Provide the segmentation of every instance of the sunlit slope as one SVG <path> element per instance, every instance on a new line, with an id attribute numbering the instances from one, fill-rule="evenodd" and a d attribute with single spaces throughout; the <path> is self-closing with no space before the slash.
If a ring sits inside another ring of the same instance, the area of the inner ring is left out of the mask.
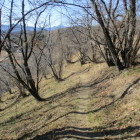
<path id="1" fill-rule="evenodd" d="M 88 64 L 81 66 L 79 62 L 73 64 L 65 64 L 63 74 L 64 81 L 58 83 L 52 76 L 48 79 L 43 79 L 41 84 L 40 95 L 43 97 L 48 99 L 48 101 L 42 102 L 38 102 L 31 96 L 23 98 L 19 97 L 20 98 L 16 101 L 18 94 L 13 95 L 9 96 L 8 93 L 5 93 L 0 104 L 1 111 L 0 114 L 0 139 L 32 139 L 30 138 L 39 139 L 58 139 L 67 138 L 84 139 L 88 138 L 93 139 L 100 139 L 109 138 L 107 139 L 119 138 L 138 137 L 140 130 L 140 66 L 136 66 L 130 69 L 119 72 L 113 67 L 109 68 L 104 63 L 100 64 Z M 15 104 L 5 109 L 9 105 L 15 102 Z"/>

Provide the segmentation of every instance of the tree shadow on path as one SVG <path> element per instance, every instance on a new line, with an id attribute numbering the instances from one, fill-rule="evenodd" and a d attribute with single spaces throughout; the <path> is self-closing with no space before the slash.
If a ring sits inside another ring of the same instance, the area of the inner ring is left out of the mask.
<path id="1" fill-rule="evenodd" d="M 122 135 L 127 133 L 131 132 L 131 133 L 137 130 L 140 130 L 140 126 L 135 126 L 133 127 L 128 127 L 121 129 L 115 129 L 105 130 L 107 129 L 102 127 L 90 128 L 85 128 L 69 127 L 65 127 L 60 129 L 56 129 L 46 133 L 47 134 L 40 135 L 33 138 L 32 140 L 58 140 L 64 138 L 74 138 L 78 140 L 96 140 L 109 139 L 113 139 L 117 140 L 117 139 L 119 140 L 129 138 L 135 138 L 140 136 L 129 136 L 123 137 Z M 109 136 L 110 138 L 104 138 L 108 136 Z M 116 137 L 115 138 L 111 138 L 112 137 Z M 122 137 L 119 136 L 121 135 Z"/>
<path id="2" fill-rule="evenodd" d="M 27 136 L 32 135 L 32 133 L 39 131 L 38 130 L 43 128 L 50 124 L 55 122 L 64 117 L 72 114 L 80 114 L 85 115 L 90 113 L 94 113 L 98 112 L 103 109 L 112 105 L 118 101 L 122 99 L 128 94 L 130 89 L 140 81 L 140 78 L 137 78 L 132 84 L 128 86 L 119 98 L 118 98 L 114 101 L 97 109 L 93 110 L 91 110 L 87 112 L 72 111 L 62 115 L 55 119 L 54 119 L 51 121 L 45 124 L 36 130 L 32 131 L 34 132 L 28 133 L 22 136 L 19 140 L 23 140 L 21 139 Z M 80 140 L 87 140 L 85 139 L 90 140 L 90 139 L 92 140 L 91 137 L 91 136 L 94 137 L 100 136 L 101 137 L 108 135 L 106 134 L 111 135 L 117 135 L 117 133 L 122 134 L 120 133 L 124 133 L 130 129 L 131 131 L 136 129 L 140 129 L 140 126 L 135 126 L 137 127 L 130 127 L 123 129 L 116 130 L 112 130 L 100 132 L 92 133 L 94 132 L 86 132 L 90 130 L 86 130 L 85 132 L 81 131 L 82 132 L 77 131 L 78 127 L 75 131 L 75 129 L 72 131 L 71 129 L 70 131 L 64 128 L 63 128 L 65 131 L 64 135 L 67 131 L 67 133 L 74 133 L 82 136 L 83 135 L 89 135 L 90 137 L 88 139 L 86 138 L 79 139 L 78 137 L 74 136 L 73 135 L 73 139 L 74 137 Z M 49 132 L 44 136 L 50 135 L 48 134 L 53 133 L 54 133 L 54 132 L 59 135 L 58 130 L 57 132 L 57 128 L 56 130 Z M 78 89 L 82 87 L 83 86 L 79 86 L 79 87 L 75 88 L 77 87 L 71 89 L 72 93 L 74 89 L 75 92 L 77 88 L 78 88 Z M 70 137 L 72 136 L 67 136 L 63 135 L 66 137 Z M 84 87 L 86 87 L 85 85 Z M 41 135 L 43 136 L 45 135 L 43 135 Z M 36 138 L 35 140 L 37 140 Z M 49 140 L 48 138 L 47 140 Z M 92 85 L 93 87 L 93 84 Z M 37 137 L 38 139 L 38 136 Z"/>

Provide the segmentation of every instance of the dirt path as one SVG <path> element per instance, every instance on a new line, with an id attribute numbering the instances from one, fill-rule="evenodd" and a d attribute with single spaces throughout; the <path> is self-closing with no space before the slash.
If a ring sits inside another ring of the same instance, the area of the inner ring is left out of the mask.
<path id="1" fill-rule="evenodd" d="M 88 93 L 85 89 L 84 91 L 78 93 L 78 95 L 77 95 L 79 99 L 79 103 L 76 105 L 78 105 L 77 112 L 84 112 L 82 113 L 88 112 L 88 107 L 90 103 L 89 92 L 88 90 Z M 76 117 L 76 121 L 80 123 L 77 124 L 78 127 L 83 128 L 89 128 L 90 126 L 90 124 L 89 119 L 87 114 L 78 114 L 74 117 Z"/>
<path id="2" fill-rule="evenodd" d="M 88 139 L 89 140 L 89 128 L 91 128 L 91 125 L 89 121 L 88 114 L 85 113 L 89 111 L 88 110 L 90 102 L 90 97 L 89 99 L 90 94 L 90 90 L 84 89 L 84 88 L 82 89 L 75 94 L 76 98 L 75 103 L 76 101 L 76 109 L 75 113 L 71 114 L 73 115 L 70 115 L 68 119 L 68 123 L 69 127 L 65 128 L 66 129 L 62 132 L 64 136 L 64 138 L 60 138 L 59 140 L 84 140 Z"/>

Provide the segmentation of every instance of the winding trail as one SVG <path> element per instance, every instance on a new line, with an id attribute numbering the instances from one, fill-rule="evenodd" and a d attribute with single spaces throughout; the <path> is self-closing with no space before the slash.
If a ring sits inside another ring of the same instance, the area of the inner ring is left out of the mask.
<path id="1" fill-rule="evenodd" d="M 68 120 L 69 126 L 70 127 L 65 130 L 66 134 L 67 133 L 66 137 L 59 139 L 62 140 L 87 140 L 85 139 L 89 140 L 89 129 L 87 129 L 91 127 L 91 126 L 88 116 L 88 114 L 82 114 L 84 113 L 80 114 L 81 113 L 77 114 L 77 113 L 69 116 L 69 122 Z M 76 111 L 79 112 L 88 112 L 89 104 L 90 104 L 90 100 L 89 95 L 90 97 L 90 91 L 86 89 L 83 88 L 80 92 L 79 90 L 75 95 L 77 96 L 77 100 L 75 101 L 76 103 Z"/>
<path id="2" fill-rule="evenodd" d="M 88 112 L 88 108 L 90 101 L 89 95 L 89 91 L 87 92 L 86 90 L 82 90 L 84 91 L 78 93 L 79 102 L 78 105 L 77 103 L 78 107 L 77 111 L 80 112 Z M 76 119 L 74 119 L 80 123 L 76 124 L 79 126 L 77 127 L 84 128 L 89 128 L 90 127 L 90 123 L 88 117 L 88 115 L 86 114 L 82 115 L 84 114 L 78 114 L 77 116 L 76 114 Z"/>

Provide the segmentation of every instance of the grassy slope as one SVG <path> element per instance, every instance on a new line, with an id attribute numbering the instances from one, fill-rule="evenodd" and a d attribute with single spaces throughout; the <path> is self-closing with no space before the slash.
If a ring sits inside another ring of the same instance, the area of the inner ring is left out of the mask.
<path id="1" fill-rule="evenodd" d="M 16 104 L 0 113 L 0 139 L 15 139 L 19 138 L 24 139 L 30 139 L 36 137 L 33 139 L 58 139 L 64 137 L 72 139 L 112 139 L 129 138 L 138 137 L 140 132 L 140 66 L 135 67 L 130 69 L 119 72 L 114 68 L 109 68 L 104 64 L 87 64 L 81 67 L 79 63 L 75 63 L 77 64 L 67 65 L 64 69 L 64 73 L 65 81 L 61 82 L 56 82 L 53 78 L 46 81 L 45 79 L 42 81 L 41 86 L 42 87 L 40 92 L 43 97 L 47 98 L 56 95 L 48 101 L 39 103 L 30 96 L 23 99 L 20 98 Z M 1 109 L 9 105 L 10 103 L 15 101 L 15 99 L 6 95 L 8 94 L 6 93 L 2 100 L 5 102 L 1 103 L 0 104 Z"/>

